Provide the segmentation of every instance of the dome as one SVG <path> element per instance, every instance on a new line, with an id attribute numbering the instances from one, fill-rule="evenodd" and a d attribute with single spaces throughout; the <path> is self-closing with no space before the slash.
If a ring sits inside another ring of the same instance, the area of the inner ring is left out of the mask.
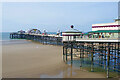
<path id="1" fill-rule="evenodd" d="M 75 27 L 73 25 L 69 26 L 72 27 L 70 29 L 65 31 L 64 33 L 83 33 L 78 30 L 73 28 Z"/>
<path id="2" fill-rule="evenodd" d="M 73 24 L 70 29 L 65 31 L 66 32 L 62 32 L 62 36 L 80 36 L 82 32 L 81 32 L 78 30 L 73 28 Z"/>

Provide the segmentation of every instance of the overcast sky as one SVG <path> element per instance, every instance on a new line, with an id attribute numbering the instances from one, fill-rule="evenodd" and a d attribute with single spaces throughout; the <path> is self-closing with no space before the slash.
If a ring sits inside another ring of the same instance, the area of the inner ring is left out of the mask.
<path id="1" fill-rule="evenodd" d="M 26 30 L 34 28 L 40 29 L 42 32 L 44 28 L 45 29 L 50 32 L 55 32 L 59 29 L 62 31 L 64 31 L 70 28 L 70 26 L 72 23 L 75 27 L 77 29 L 84 32 L 91 31 L 92 29 L 92 24 L 101 23 L 107 23 L 114 22 L 114 19 L 117 18 L 118 14 L 118 3 L 116 2 L 78 2 L 30 2 L 10 2 L 8 3 L 3 3 L 2 8 L 2 16 L 3 30 L 1 31 L 6 32 L 12 32 L 20 30 Z"/>

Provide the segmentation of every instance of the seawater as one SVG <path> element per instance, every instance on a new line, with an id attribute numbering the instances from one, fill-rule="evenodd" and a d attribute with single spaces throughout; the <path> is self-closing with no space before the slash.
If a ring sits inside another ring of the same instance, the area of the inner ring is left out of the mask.
<path id="1" fill-rule="evenodd" d="M 78 60 L 73 60 L 71 64 L 71 61 L 69 61 L 71 60 L 67 61 L 67 64 L 71 65 L 72 64 L 72 66 L 79 68 L 83 68 L 83 69 L 91 72 L 91 70 L 94 70 L 92 72 L 99 72 L 105 74 L 106 74 L 108 66 L 107 65 L 107 60 L 106 61 L 103 57 L 98 58 L 100 57 L 99 56 L 96 52 L 93 59 L 94 60 L 92 63 L 91 58 L 91 56 L 88 56 L 88 58 L 82 58 Z M 112 58 L 114 57 L 110 57 L 109 68 L 109 76 L 112 77 L 120 76 L 120 58 L 114 59 Z M 110 54 L 113 55 L 111 54 L 115 54 L 111 52 Z M 107 58 L 107 56 L 106 54 L 106 60 Z"/>
<path id="2" fill-rule="evenodd" d="M 3 41 L 10 40 L 9 35 L 10 37 L 10 32 L 1 32 L 0 35 L 0 40 Z"/>

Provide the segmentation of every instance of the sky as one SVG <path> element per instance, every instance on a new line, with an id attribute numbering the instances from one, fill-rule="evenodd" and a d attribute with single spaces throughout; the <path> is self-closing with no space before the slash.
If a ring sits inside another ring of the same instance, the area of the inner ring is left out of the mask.
<path id="1" fill-rule="evenodd" d="M 109 23 L 114 22 L 114 19 L 118 17 L 118 3 L 116 2 L 4 2 L 2 5 L 2 32 L 14 32 L 20 30 L 26 30 L 34 28 L 42 31 L 45 29 L 49 32 L 56 32 L 59 30 L 64 31 L 70 29 L 70 25 L 74 25 L 74 28 L 80 30 L 78 31 L 87 32 L 92 30 L 92 24 L 101 23 Z"/>

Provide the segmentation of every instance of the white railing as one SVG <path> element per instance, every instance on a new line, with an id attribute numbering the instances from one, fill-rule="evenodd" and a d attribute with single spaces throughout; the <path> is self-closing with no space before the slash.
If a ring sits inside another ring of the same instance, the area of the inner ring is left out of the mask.
<path id="1" fill-rule="evenodd" d="M 76 38 L 76 40 L 119 40 L 120 38 L 116 37 L 117 38 L 113 37 L 115 38 Z"/>
<path id="2" fill-rule="evenodd" d="M 63 42 L 72 41 L 81 41 L 84 42 L 82 41 L 89 42 L 120 42 L 120 39 L 119 41 L 120 38 L 75 38 L 77 39 L 71 40 L 63 40 Z"/>

